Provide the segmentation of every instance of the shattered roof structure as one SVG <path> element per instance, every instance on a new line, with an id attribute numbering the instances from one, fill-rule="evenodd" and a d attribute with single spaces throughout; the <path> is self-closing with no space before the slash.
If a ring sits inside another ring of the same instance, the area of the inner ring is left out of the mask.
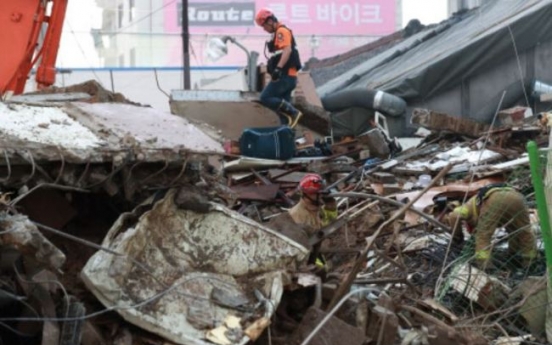
<path id="1" fill-rule="evenodd" d="M 220 154 L 220 144 L 185 119 L 132 104 L 100 89 L 98 93 L 21 96 L 18 102 L 0 103 L 0 154 L 0 271 L 3 283 L 0 289 L 1 344 L 192 344 L 196 345 L 365 344 L 428 344 L 432 345 L 549 344 L 552 337 L 550 298 L 547 294 L 548 216 L 541 213 L 551 186 L 541 187 L 550 176 L 551 163 L 540 160 L 551 155 L 537 147 L 548 144 L 552 115 L 525 118 L 530 108 L 517 107 L 499 112 L 502 128 L 425 109 L 414 109 L 411 123 L 424 128 L 426 137 L 415 147 L 383 154 L 377 145 L 389 145 L 383 137 L 379 141 L 361 136 L 332 144 L 321 155 L 301 156 L 286 161 L 237 156 L 230 144 L 230 154 Z M 486 238 L 453 221 L 449 212 L 473 196 L 481 195 L 479 215 L 497 220 Z M 329 193 L 324 193 L 324 208 L 334 212 L 324 227 L 319 213 L 303 207 L 300 182 L 315 173 L 325 180 Z M 312 215 L 321 224 L 313 226 L 293 217 L 295 209 Z M 304 142 L 312 141 L 304 132 Z"/>
<path id="2" fill-rule="evenodd" d="M 120 178 L 125 181 L 123 189 L 127 200 L 131 200 L 136 192 L 164 184 L 171 180 L 175 183 L 184 177 L 184 171 L 224 152 L 221 144 L 184 118 L 151 108 L 128 103 L 94 102 L 87 93 L 64 94 L 15 96 L 9 103 L 0 103 L 0 117 L 2 124 L 0 131 L 0 145 L 2 149 L 0 161 L 0 172 L 4 186 L 13 188 L 26 184 L 35 189 L 45 185 L 60 188 L 66 187 L 87 189 L 92 186 L 106 189 L 111 196 L 122 190 L 112 183 Z"/>
<path id="3" fill-rule="evenodd" d="M 399 31 L 357 48 L 345 53 L 332 57 L 317 61 L 308 61 L 304 69 L 308 69 L 315 85 L 322 85 L 333 79 L 342 75 L 354 67 L 401 42 L 403 39 L 404 31 Z"/>
<path id="4" fill-rule="evenodd" d="M 16 140 L 20 148 L 32 149 L 34 155 L 41 157 L 53 147 L 62 152 L 74 153 L 67 158 L 77 161 L 109 161 L 112 156 L 129 147 L 145 154 L 144 159 L 151 161 L 163 160 L 159 154 L 155 157 L 156 152 L 164 150 L 178 152 L 179 150 L 195 153 L 222 153 L 221 145 L 183 118 L 150 108 L 118 103 L 95 103 L 75 102 L 55 106 L 39 106 L 23 104 L 9 104 L 0 103 L 0 118 L 3 124 L 0 130 L 7 145 L 10 146 L 11 140 Z"/>
<path id="5" fill-rule="evenodd" d="M 322 97 L 344 89 L 363 88 L 376 89 L 391 93 L 406 100 L 411 108 L 421 106 L 444 112 L 471 117 L 483 121 L 488 121 L 496 109 L 503 91 L 507 91 L 502 107 L 509 107 L 524 97 L 523 84 L 527 85 L 535 78 L 546 81 L 552 77 L 546 65 L 550 51 L 549 42 L 552 38 L 552 0 L 512 0 L 489 2 L 479 8 L 464 13 L 460 13 L 445 21 L 411 36 L 318 87 L 317 92 Z M 439 98 L 446 92 L 446 99 Z"/>

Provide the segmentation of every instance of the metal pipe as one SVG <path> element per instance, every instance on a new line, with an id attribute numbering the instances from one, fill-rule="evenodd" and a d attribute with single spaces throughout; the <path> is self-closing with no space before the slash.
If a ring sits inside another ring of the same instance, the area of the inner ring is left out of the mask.
<path id="1" fill-rule="evenodd" d="M 334 193 L 329 196 L 338 197 L 358 198 L 365 199 L 372 199 L 387 203 L 396 206 L 401 207 L 405 206 L 405 204 L 388 198 L 370 194 L 364 193 L 351 192 L 347 193 Z M 427 214 L 420 211 L 410 206 L 409 210 L 419 215 L 434 225 L 444 229 L 450 231 L 449 227 L 436 219 Z"/>
<path id="2" fill-rule="evenodd" d="M 255 72 L 258 55 L 256 52 L 250 53 L 248 49 L 240 43 L 233 37 L 229 36 L 224 36 L 221 39 L 225 44 L 229 41 L 236 45 L 246 53 L 247 61 L 247 73 L 248 73 L 247 77 L 248 91 L 254 92 L 256 88 L 256 70 Z"/>
<path id="3" fill-rule="evenodd" d="M 183 52 L 184 86 L 184 90 L 190 90 L 191 86 L 190 77 L 190 65 L 189 42 L 189 31 L 188 8 L 188 0 L 182 0 L 182 32 Z"/>
<path id="4" fill-rule="evenodd" d="M 547 202 L 545 188 L 543 181 L 542 169 L 537 145 L 534 141 L 530 141 L 527 145 L 528 156 L 529 155 L 531 175 L 537 203 L 537 211 L 540 221 L 541 231 L 545 249 L 546 266 L 547 266 L 548 283 L 552 285 L 552 236 Z M 550 152 L 546 152 L 547 156 L 549 156 Z"/>

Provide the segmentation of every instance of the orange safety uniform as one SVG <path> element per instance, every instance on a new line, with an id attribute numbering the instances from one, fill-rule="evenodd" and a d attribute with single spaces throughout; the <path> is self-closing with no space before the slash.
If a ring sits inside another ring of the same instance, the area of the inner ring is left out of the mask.
<path id="1" fill-rule="evenodd" d="M 284 48 L 289 47 L 293 48 L 293 36 L 291 30 L 284 25 L 278 22 L 277 28 L 274 34 L 274 47 L 276 51 L 276 54 L 281 54 L 281 52 Z M 297 68 L 293 67 L 290 67 L 287 73 L 289 76 L 296 77 L 298 73 Z M 290 60 L 292 57 L 290 54 Z"/>

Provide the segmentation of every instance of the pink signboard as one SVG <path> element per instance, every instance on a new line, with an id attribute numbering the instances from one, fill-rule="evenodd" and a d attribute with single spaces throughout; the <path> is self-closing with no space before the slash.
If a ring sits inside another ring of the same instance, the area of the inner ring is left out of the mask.
<path id="1" fill-rule="evenodd" d="M 397 31 L 396 0 L 246 0 L 189 0 L 188 12 L 189 28 L 191 36 L 192 64 L 206 66 L 211 65 L 242 66 L 247 64 L 242 50 L 230 44 L 227 55 L 216 61 L 211 61 L 205 57 L 209 39 L 216 36 L 232 35 L 250 51 L 260 52 L 259 64 L 265 62 L 262 52 L 269 35 L 254 23 L 255 14 L 261 8 L 270 8 L 281 22 L 287 25 L 294 33 L 302 59 L 305 63 L 311 58 L 324 58 L 337 55 Z M 164 0 L 164 28 L 166 33 L 180 33 L 182 13 L 181 0 Z M 176 39 L 166 64 L 178 66 L 182 60 L 181 40 Z"/>
<path id="2" fill-rule="evenodd" d="M 188 7 L 189 26 L 191 34 L 263 34 L 262 29 L 254 25 L 254 15 L 260 8 L 269 8 L 274 12 L 278 19 L 292 29 L 295 35 L 352 35 L 381 36 L 394 32 L 396 28 L 396 2 L 392 0 L 267 0 L 231 1 L 213 0 L 190 0 Z M 181 32 L 181 1 L 164 0 L 165 10 L 165 31 L 171 33 Z"/>

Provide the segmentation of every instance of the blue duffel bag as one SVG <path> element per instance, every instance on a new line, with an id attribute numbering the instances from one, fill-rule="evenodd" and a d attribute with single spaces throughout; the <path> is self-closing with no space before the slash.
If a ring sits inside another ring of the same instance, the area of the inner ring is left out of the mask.
<path id="1" fill-rule="evenodd" d="M 280 127 L 252 128 L 248 128 L 244 130 L 239 140 L 241 155 L 257 158 L 286 160 L 293 157 L 295 154 L 295 135 L 293 129 L 287 126 L 282 126 Z"/>

